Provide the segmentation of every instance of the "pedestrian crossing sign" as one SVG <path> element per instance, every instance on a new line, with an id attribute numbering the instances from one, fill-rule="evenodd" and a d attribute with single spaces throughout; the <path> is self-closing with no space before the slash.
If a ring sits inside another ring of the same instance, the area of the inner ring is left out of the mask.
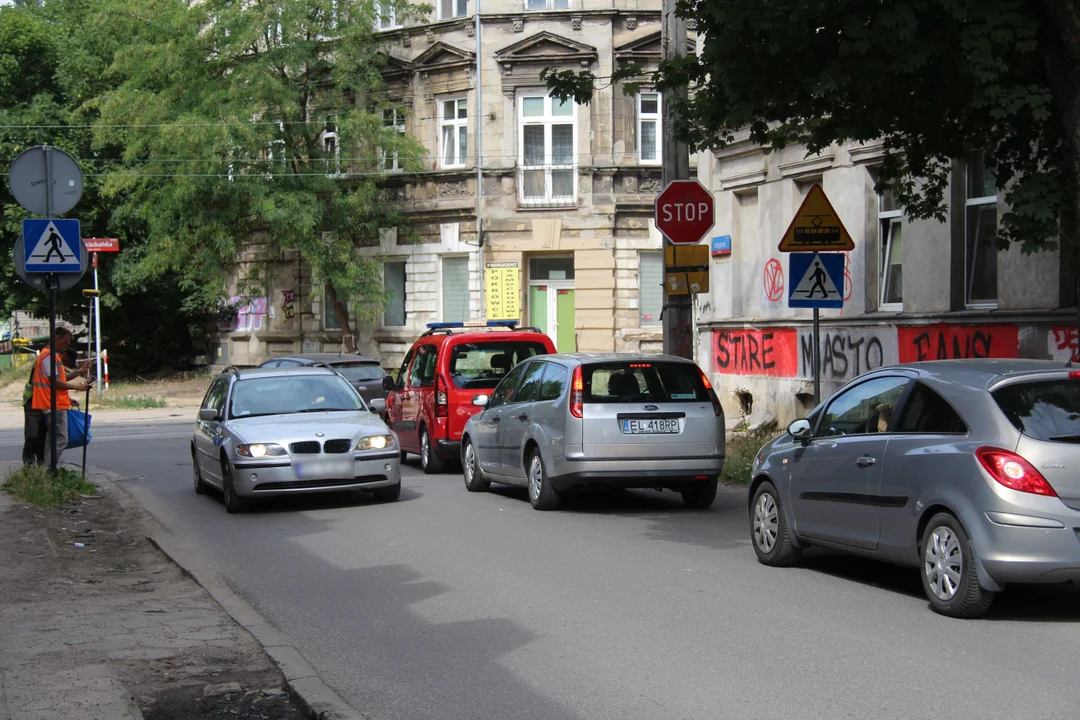
<path id="1" fill-rule="evenodd" d="M 79 220 L 70 219 L 29 219 L 23 221 L 25 271 L 29 273 L 82 273 L 86 254 L 82 252 Z"/>
<path id="2" fill-rule="evenodd" d="M 791 281 L 788 306 L 792 308 L 827 308 L 838 309 L 843 307 L 844 267 L 844 256 L 839 253 L 790 253 L 789 258 L 789 277 Z"/>

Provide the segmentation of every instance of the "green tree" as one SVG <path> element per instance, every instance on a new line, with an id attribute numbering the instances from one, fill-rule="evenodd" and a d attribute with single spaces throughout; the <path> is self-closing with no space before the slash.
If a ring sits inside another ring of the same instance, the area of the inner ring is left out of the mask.
<path id="1" fill-rule="evenodd" d="M 361 257 L 356 247 L 377 243 L 380 231 L 400 224 L 379 190 L 388 156 L 406 169 L 420 169 L 421 146 L 384 123 L 385 113 L 404 110 L 387 97 L 381 73 L 387 56 L 373 32 L 376 10 L 372 0 L 208 0 L 194 4 L 169 0 L 99 0 L 88 23 L 99 32 L 125 38 L 102 75 L 113 86 L 84 100 L 81 111 L 93 120 L 95 151 L 119 157 L 103 172 L 103 194 L 115 206 L 112 221 L 146 231 L 138 252 L 125 255 L 119 272 L 132 284 L 171 274 L 193 302 L 210 308 L 224 296 L 231 277 L 239 277 L 241 296 L 265 292 L 285 251 L 297 248 L 312 269 L 314 280 L 324 285 L 342 328 L 350 328 L 350 308 L 372 313 L 387 299 L 379 261 Z M 403 4 L 397 8 L 399 19 L 426 9 Z M 328 144 L 326 131 L 334 131 L 334 145 Z"/>
<path id="2" fill-rule="evenodd" d="M 893 188 L 909 216 L 944 218 L 944 193 L 952 159 L 981 151 L 996 168 L 998 186 L 1009 205 L 998 235 L 999 247 L 1018 242 L 1026 253 L 1064 240 L 1075 246 L 1075 218 L 1080 215 L 1080 4 L 1075 0 L 771 0 L 678 0 L 678 15 L 695 19 L 704 39 L 701 54 L 662 65 L 654 77 L 644 78 L 640 67 L 621 66 L 613 77 L 632 91 L 643 79 L 653 81 L 661 90 L 688 87 L 690 99 L 675 105 L 677 132 L 695 148 L 724 147 L 743 131 L 768 151 L 800 142 L 813 154 L 835 142 L 884 140 L 886 156 L 878 178 L 878 189 Z M 548 85 L 559 95 L 589 101 L 596 79 L 588 73 L 547 72 Z"/>

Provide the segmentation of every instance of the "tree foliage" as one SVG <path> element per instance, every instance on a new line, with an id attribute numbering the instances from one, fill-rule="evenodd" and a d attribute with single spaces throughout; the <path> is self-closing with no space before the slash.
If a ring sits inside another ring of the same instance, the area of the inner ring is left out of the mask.
<path id="1" fill-rule="evenodd" d="M 689 87 L 689 99 L 675 105 L 677 133 L 697 149 L 721 147 L 746 137 L 770 150 L 801 143 L 812 155 L 834 143 L 884 141 L 885 158 L 877 178 L 879 190 L 893 188 L 909 216 L 943 218 L 951 161 L 980 151 L 996 170 L 997 183 L 1009 206 L 998 235 L 999 246 L 1019 243 L 1026 252 L 1053 245 L 1062 235 L 1061 218 L 1072 238 L 1080 144 L 1077 138 L 1076 87 L 1058 81 L 1080 46 L 1077 24 L 1050 17 L 1046 7 L 1069 8 L 1073 22 L 1078 16 L 1075 0 L 895 0 L 888 2 L 859 0 L 678 0 L 678 15 L 696 20 L 703 37 L 701 54 L 662 64 L 650 81 L 662 90 Z M 588 101 L 594 85 L 584 74 L 550 73 L 547 84 L 558 94 Z M 640 80 L 641 68 L 626 66 L 616 70 L 615 81 Z"/>

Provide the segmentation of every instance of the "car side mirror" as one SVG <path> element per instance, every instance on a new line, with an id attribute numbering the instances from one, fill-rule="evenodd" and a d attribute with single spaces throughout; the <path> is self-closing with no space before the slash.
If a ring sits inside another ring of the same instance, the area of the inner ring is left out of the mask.
<path id="1" fill-rule="evenodd" d="M 381 415 L 386 411 L 386 403 L 385 399 L 379 398 L 375 398 L 368 403 L 369 410 L 373 413 Z"/>
<path id="2" fill-rule="evenodd" d="M 396 389 L 396 384 L 394 380 L 391 376 L 388 375 L 383 377 L 382 382 L 382 389 L 388 392 L 392 391 Z"/>
<path id="3" fill-rule="evenodd" d="M 219 414 L 217 410 L 213 408 L 201 408 L 198 413 L 198 420 L 205 422 L 212 422 L 219 419 Z"/>
<path id="4" fill-rule="evenodd" d="M 812 427 L 810 421 L 805 419 L 798 419 L 789 424 L 786 431 L 794 438 L 805 443 L 811 439 L 812 435 Z"/>
<path id="5" fill-rule="evenodd" d="M 473 405 L 479 407 L 485 407 L 488 405 L 490 397 L 485 394 L 480 394 L 473 397 L 472 402 Z"/>

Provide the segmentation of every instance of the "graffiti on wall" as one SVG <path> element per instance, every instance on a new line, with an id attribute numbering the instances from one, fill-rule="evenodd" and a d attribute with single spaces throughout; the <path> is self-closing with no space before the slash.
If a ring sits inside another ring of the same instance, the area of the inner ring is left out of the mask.
<path id="1" fill-rule="evenodd" d="M 758 330 L 743 329 L 713 331 L 713 344 L 714 371 L 725 374 L 760 375 L 779 377 L 793 377 L 799 367 L 796 348 L 797 334 L 793 328 Z"/>
<path id="2" fill-rule="evenodd" d="M 1078 345 L 1078 327 L 1055 327 L 1048 332 L 1048 351 L 1050 359 L 1066 362 L 1076 356 Z"/>
<path id="3" fill-rule="evenodd" d="M 877 329 L 839 329 L 823 331 L 820 337 L 821 377 L 827 381 L 846 381 L 871 370 L 898 362 L 897 337 L 894 327 Z M 813 378 L 813 335 L 811 330 L 802 330 L 798 333 L 799 345 L 799 368 L 798 377 Z"/>
<path id="4" fill-rule="evenodd" d="M 289 288 L 285 290 L 282 290 L 283 296 L 282 310 L 286 319 L 290 319 L 294 317 L 295 311 L 294 303 L 295 301 L 295 292 Z"/>
<path id="5" fill-rule="evenodd" d="M 249 332 L 263 329 L 268 310 L 267 297 L 255 298 L 244 304 L 240 304 L 243 298 L 237 296 L 229 297 L 229 305 L 234 306 L 236 310 L 236 316 L 233 331 L 242 332 Z"/>
<path id="6" fill-rule="evenodd" d="M 770 258 L 765 265 L 763 276 L 763 289 L 765 297 L 767 303 L 774 303 L 778 302 L 783 298 L 785 286 L 784 272 L 780 262 L 775 258 Z"/>
<path id="7" fill-rule="evenodd" d="M 1017 358 L 1019 349 L 1017 325 L 939 325 L 919 327 L 900 327 L 896 329 L 899 346 L 899 361 L 903 363 L 930 360 L 984 358 Z"/>

